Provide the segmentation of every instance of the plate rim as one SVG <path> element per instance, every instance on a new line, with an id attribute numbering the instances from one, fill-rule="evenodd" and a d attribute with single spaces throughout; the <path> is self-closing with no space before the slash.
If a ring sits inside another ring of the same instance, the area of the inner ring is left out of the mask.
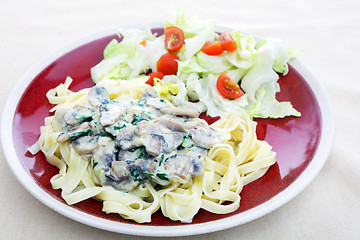
<path id="1" fill-rule="evenodd" d="M 159 237 L 168 237 L 196 235 L 228 229 L 252 221 L 265 215 L 279 208 L 299 194 L 318 174 L 325 164 L 329 156 L 334 137 L 335 123 L 334 115 L 330 100 L 325 89 L 315 75 L 298 59 L 292 60 L 289 64 L 296 69 L 308 84 L 313 92 L 320 108 L 322 129 L 317 150 L 313 158 L 310 163 L 297 179 L 282 191 L 269 200 L 253 208 L 238 214 L 217 220 L 203 223 L 191 224 L 186 224 L 178 226 L 152 226 L 122 223 L 100 218 L 73 208 L 60 202 L 47 193 L 36 184 L 33 178 L 26 172 L 17 156 L 13 142 L 13 128 L 7 126 L 13 126 L 14 115 L 18 104 L 24 92 L 35 77 L 51 63 L 63 55 L 85 44 L 107 36 L 116 34 L 119 28 L 138 28 L 144 26 L 148 26 L 151 28 L 162 28 L 164 25 L 160 22 L 151 22 L 144 24 L 130 24 L 93 33 L 66 44 L 44 57 L 25 73 L 21 79 L 17 82 L 8 96 L 2 112 L 1 123 L 1 143 L 6 161 L 12 172 L 23 187 L 42 203 L 51 209 L 71 219 L 90 226 L 108 231 L 131 235 Z M 230 31 L 233 29 L 220 25 L 216 25 L 216 30 L 220 32 L 226 31 Z M 186 231 L 183 230 L 185 226 Z"/>

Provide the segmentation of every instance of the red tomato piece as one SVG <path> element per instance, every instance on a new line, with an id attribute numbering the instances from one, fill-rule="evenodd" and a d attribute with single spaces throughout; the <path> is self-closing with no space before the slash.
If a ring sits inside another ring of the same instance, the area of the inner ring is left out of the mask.
<path id="1" fill-rule="evenodd" d="M 226 32 L 220 34 L 216 41 L 219 42 L 223 50 L 228 51 L 233 51 L 237 49 L 237 46 L 235 42 L 230 34 Z"/>
<path id="2" fill-rule="evenodd" d="M 178 64 L 177 60 L 179 60 L 179 59 L 176 55 L 169 53 L 164 53 L 160 58 L 157 63 L 157 71 L 161 72 L 166 75 L 169 75 L 176 74 L 178 69 Z"/>
<path id="3" fill-rule="evenodd" d="M 235 99 L 239 98 L 244 95 L 244 93 L 241 89 L 240 86 L 227 75 L 226 71 L 219 76 L 219 77 L 217 81 L 217 88 L 219 92 L 223 97 L 231 99 Z"/>
<path id="4" fill-rule="evenodd" d="M 165 75 L 161 72 L 152 72 L 147 75 L 147 76 L 151 77 L 147 80 L 146 84 L 148 84 L 152 86 L 154 86 L 154 78 L 162 79 Z"/>
<path id="5" fill-rule="evenodd" d="M 183 32 L 182 29 L 179 28 L 175 26 L 172 26 L 165 28 L 164 32 L 165 36 L 165 48 L 170 52 L 175 52 L 177 51 L 183 46 L 185 37 Z"/>
<path id="6" fill-rule="evenodd" d="M 208 55 L 218 55 L 224 52 L 224 50 L 222 48 L 220 43 L 216 41 L 212 42 L 211 41 L 207 41 L 201 49 L 201 51 Z"/>

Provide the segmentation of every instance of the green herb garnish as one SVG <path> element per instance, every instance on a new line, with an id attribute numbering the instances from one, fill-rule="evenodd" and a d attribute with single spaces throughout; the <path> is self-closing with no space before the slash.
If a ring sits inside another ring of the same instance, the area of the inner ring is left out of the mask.
<path id="1" fill-rule="evenodd" d="M 120 103 L 118 101 L 109 99 L 105 99 L 105 103 L 109 104 L 118 103 Z"/>
<path id="2" fill-rule="evenodd" d="M 119 130 L 124 128 L 127 126 L 124 124 L 121 126 L 114 126 L 114 130 Z"/>
<path id="3" fill-rule="evenodd" d="M 98 164 L 98 162 L 94 162 L 93 165 L 93 170 Z"/>
<path id="4" fill-rule="evenodd" d="M 134 178 L 135 181 L 140 181 L 143 179 L 140 178 L 140 174 L 138 170 L 136 168 L 132 168 L 130 172 L 130 173 Z"/>
<path id="5" fill-rule="evenodd" d="M 79 115 L 81 116 L 76 115 L 74 118 L 75 120 L 79 120 L 86 119 L 90 118 L 94 116 L 94 114 L 90 114 L 92 115 Z"/>
<path id="6" fill-rule="evenodd" d="M 145 157 L 147 154 L 146 150 L 144 146 L 143 146 L 139 148 L 138 149 L 140 153 L 140 157 L 141 156 Z"/>
<path id="7" fill-rule="evenodd" d="M 147 121 L 149 120 L 140 115 L 136 115 L 135 113 L 133 120 L 131 122 L 132 125 L 136 125 L 140 122 L 143 121 Z"/>
<path id="8" fill-rule="evenodd" d="M 141 174 L 150 176 L 154 176 L 154 174 L 146 172 L 141 172 Z"/>
<path id="9" fill-rule="evenodd" d="M 149 111 L 148 114 L 144 112 L 143 110 L 142 113 L 142 114 L 147 117 L 150 118 L 152 117 L 149 115 L 147 115 L 152 113 L 150 112 Z"/>
<path id="10" fill-rule="evenodd" d="M 76 132 L 73 133 L 73 136 L 84 135 L 88 135 L 89 137 L 92 133 L 91 129 L 87 129 L 87 130 Z"/>
<path id="11" fill-rule="evenodd" d="M 160 167 L 163 162 L 164 160 L 164 154 L 162 154 L 159 162 L 159 165 Z"/>
<path id="12" fill-rule="evenodd" d="M 185 148 L 192 148 L 193 146 L 193 144 L 190 144 L 190 140 L 188 139 L 192 139 L 192 135 L 191 133 L 189 134 L 184 136 L 183 139 L 182 143 L 179 145 L 177 149 L 180 150 L 184 149 Z"/>
<path id="13" fill-rule="evenodd" d="M 162 180 L 164 180 L 169 181 L 168 176 L 166 173 L 157 173 L 156 176 Z"/>

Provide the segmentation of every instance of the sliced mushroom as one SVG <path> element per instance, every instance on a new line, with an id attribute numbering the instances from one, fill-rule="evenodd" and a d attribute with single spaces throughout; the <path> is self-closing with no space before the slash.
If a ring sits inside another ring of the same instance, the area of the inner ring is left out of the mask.
<path id="1" fill-rule="evenodd" d="M 177 157 L 165 162 L 164 165 L 165 169 L 172 175 L 176 175 L 182 179 L 188 179 L 192 176 L 196 176 L 201 175 L 204 170 L 205 164 L 204 160 L 202 155 L 194 151 L 184 150 L 182 150 L 177 153 Z"/>
<path id="2" fill-rule="evenodd" d="M 91 105 L 98 107 L 102 104 L 106 103 L 106 100 L 110 100 L 110 97 L 107 91 L 104 87 L 100 86 L 96 86 L 91 89 L 90 90 L 88 94 L 89 101 Z"/>
<path id="3" fill-rule="evenodd" d="M 91 153 L 97 148 L 98 144 L 97 145 L 98 139 L 98 137 L 90 136 L 84 136 L 75 139 L 71 141 L 71 144 L 75 151 L 80 154 L 87 154 Z"/>
<path id="4" fill-rule="evenodd" d="M 130 124 L 125 128 L 123 128 L 118 131 L 115 142 L 117 147 L 118 147 L 125 151 L 130 149 L 134 147 L 135 146 L 131 143 L 134 139 L 134 131 L 136 128 L 137 127 Z"/>
<path id="5" fill-rule="evenodd" d="M 108 105 L 107 107 L 107 111 L 102 111 L 100 117 L 99 121 L 102 126 L 106 126 L 111 125 L 115 123 L 121 118 L 121 114 L 123 113 L 123 109 L 115 105 Z"/>
<path id="6" fill-rule="evenodd" d="M 118 156 L 117 160 L 119 161 L 134 162 L 138 157 L 139 159 L 140 153 L 139 151 L 124 151 L 120 149 L 119 153 L 118 151 Z"/>
<path id="7" fill-rule="evenodd" d="M 62 143 L 60 142 L 64 142 L 72 138 L 77 137 L 78 137 L 87 133 L 89 132 L 87 131 L 91 131 L 91 129 L 88 122 L 84 122 L 76 128 L 73 128 L 65 132 L 60 133 L 57 138 L 57 142 Z"/>
<path id="8" fill-rule="evenodd" d="M 141 100 L 143 99 L 145 100 L 144 103 L 148 106 L 158 110 L 160 109 L 173 107 L 173 104 L 170 102 L 164 99 L 162 99 L 158 97 L 153 97 L 150 95 L 146 95 L 146 93 L 145 92 Z"/>
<path id="9" fill-rule="evenodd" d="M 91 108 L 85 107 L 87 106 L 76 105 L 72 110 L 65 113 L 63 118 L 66 123 L 70 125 L 74 125 L 84 120 L 84 119 L 91 118 L 94 114 L 94 110 Z"/>
<path id="10" fill-rule="evenodd" d="M 180 106 L 182 107 L 176 107 L 166 108 L 160 109 L 161 112 L 165 114 L 169 114 L 179 116 L 185 116 L 195 118 L 197 118 L 200 114 L 198 111 L 193 108 L 184 106 Z"/>
<path id="11" fill-rule="evenodd" d="M 171 131 L 182 132 L 186 133 L 187 131 L 184 126 L 184 124 L 174 119 L 162 117 L 154 121 L 154 123 L 158 123 L 163 125 L 171 130 Z"/>
<path id="12" fill-rule="evenodd" d="M 129 176 L 130 174 L 130 172 L 128 168 L 127 169 L 128 165 L 126 162 L 122 161 L 112 161 L 111 165 L 112 171 L 112 172 L 120 181 L 124 179 L 124 178 Z"/>
<path id="13" fill-rule="evenodd" d="M 150 88 L 147 88 L 145 92 L 143 94 L 141 98 L 143 99 L 146 98 L 158 98 L 159 96 L 159 95 L 153 88 L 149 87 Z"/>
<path id="14" fill-rule="evenodd" d="M 221 139 L 218 133 L 213 129 L 203 120 L 198 119 L 194 119 L 194 120 L 186 122 L 185 123 L 185 128 L 189 130 L 192 135 L 192 139 L 194 143 L 201 147 L 208 149 L 210 148 L 217 143 L 218 143 L 222 140 Z"/>
<path id="15" fill-rule="evenodd" d="M 160 153 L 162 149 L 162 145 L 164 144 L 164 139 L 162 136 L 158 135 L 148 134 L 150 135 L 146 135 L 142 136 L 143 143 L 146 149 L 146 152 L 154 156 L 158 156 Z"/>

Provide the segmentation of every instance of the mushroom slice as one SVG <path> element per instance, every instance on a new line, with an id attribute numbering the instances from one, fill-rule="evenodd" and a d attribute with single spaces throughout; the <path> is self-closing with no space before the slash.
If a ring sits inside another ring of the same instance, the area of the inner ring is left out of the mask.
<path id="1" fill-rule="evenodd" d="M 198 111 L 193 108 L 184 106 L 180 106 L 182 107 L 173 107 L 160 109 L 161 112 L 165 114 L 168 114 L 180 116 L 185 116 L 195 118 L 197 118 L 200 114 Z"/>
<path id="2" fill-rule="evenodd" d="M 141 137 L 143 145 L 145 146 L 146 150 L 146 152 L 154 156 L 157 156 L 161 154 L 159 153 L 168 153 L 173 151 L 176 149 L 175 140 L 174 136 L 171 134 L 151 134 L 149 135 L 145 135 Z"/>
<path id="3" fill-rule="evenodd" d="M 122 161 L 112 161 L 111 164 L 112 172 L 120 181 L 124 179 L 126 177 L 130 175 L 130 172 L 128 168 L 127 169 L 128 165 L 126 162 Z"/>
<path id="4" fill-rule="evenodd" d="M 185 128 L 191 130 L 189 130 L 192 135 L 192 140 L 199 146 L 208 149 L 210 148 L 217 143 L 221 142 L 221 138 L 218 132 L 217 132 L 208 125 L 204 120 L 198 119 L 186 122 L 185 124 Z"/>
<path id="5" fill-rule="evenodd" d="M 170 177 L 173 175 L 175 175 L 185 180 L 189 179 L 192 176 L 198 176 L 202 174 L 205 168 L 205 163 L 202 155 L 194 151 L 184 150 L 182 150 L 177 153 L 178 154 L 176 158 L 173 158 L 169 161 L 164 162 L 164 166 Z"/>
<path id="6" fill-rule="evenodd" d="M 111 185 L 116 189 L 123 191 L 130 191 L 137 187 L 140 183 L 141 182 L 137 180 L 131 175 L 135 174 L 130 170 L 135 169 L 135 168 L 123 161 L 113 161 L 111 164 L 111 168 L 107 177 L 111 179 L 116 179 L 112 183 Z"/>
<path id="7" fill-rule="evenodd" d="M 106 126 L 111 125 L 117 122 L 121 117 L 121 115 L 123 111 L 124 110 L 115 105 L 108 105 L 107 108 L 109 110 L 105 111 L 102 111 L 100 117 L 99 121 L 102 126 Z"/>
<path id="8" fill-rule="evenodd" d="M 110 100 L 110 97 L 107 91 L 104 87 L 100 86 L 96 86 L 92 88 L 91 88 L 88 94 L 89 101 L 91 105 L 98 107 L 102 104 L 104 104 L 106 100 Z"/>
<path id="9" fill-rule="evenodd" d="M 72 138 L 77 137 L 78 137 L 87 133 L 91 132 L 91 129 L 88 122 L 84 122 L 77 128 L 73 128 L 70 130 L 69 131 L 60 133 L 57 138 L 57 142 L 62 143 L 60 142 L 64 142 Z"/>
<path id="10" fill-rule="evenodd" d="M 155 135 L 151 134 L 152 135 L 146 135 L 142 136 L 144 147 L 145 145 L 146 151 L 146 152 L 154 156 L 158 156 L 160 153 L 162 148 L 163 142 L 163 137 L 159 135 Z"/>
<path id="11" fill-rule="evenodd" d="M 70 125 L 74 125 L 80 122 L 85 119 L 90 118 L 94 115 L 93 110 L 87 107 L 79 105 L 76 105 L 72 110 L 67 112 L 64 114 L 63 118 L 66 123 Z"/>
<path id="12" fill-rule="evenodd" d="M 187 131 L 182 123 L 179 122 L 174 119 L 162 117 L 154 121 L 154 123 L 158 123 L 163 125 L 170 129 L 171 131 L 182 132 L 186 133 Z"/>
<path id="13" fill-rule="evenodd" d="M 84 136 L 75 139 L 71 141 L 71 144 L 75 151 L 80 154 L 87 154 L 91 153 L 97 148 L 98 144 L 97 145 L 98 137 L 90 136 Z"/>
<path id="14" fill-rule="evenodd" d="M 115 142 L 117 147 L 119 147 L 123 150 L 125 151 L 130 149 L 134 147 L 135 146 L 131 143 L 134 139 L 134 131 L 136 127 L 132 125 L 127 125 L 126 127 L 119 130 L 118 131 L 117 133 Z"/>

